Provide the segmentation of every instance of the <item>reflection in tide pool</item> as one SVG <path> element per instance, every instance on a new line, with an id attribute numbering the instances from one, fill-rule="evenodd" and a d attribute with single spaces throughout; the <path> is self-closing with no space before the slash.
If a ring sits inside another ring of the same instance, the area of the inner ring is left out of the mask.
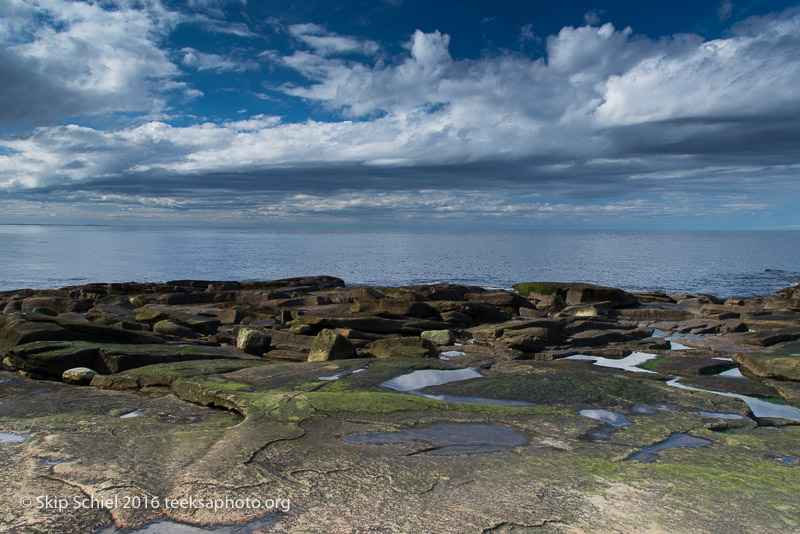
<path id="1" fill-rule="evenodd" d="M 739 399 L 746 403 L 755 417 L 762 418 L 779 418 L 796 421 L 800 421 L 800 409 L 787 404 L 778 404 L 764 400 L 744 395 L 726 392 L 707 390 L 690 386 L 679 382 L 682 377 L 678 377 L 667 382 L 667 385 L 687 390 L 705 392 Z"/>
<path id="2" fill-rule="evenodd" d="M 237 525 L 215 526 L 197 526 L 169 520 L 159 520 L 142 527 L 129 529 L 118 529 L 114 525 L 96 530 L 94 534 L 160 534 L 164 533 L 173 534 L 248 534 L 274 525 L 277 520 L 274 514 L 268 514 L 267 516 Z"/>
<path id="3" fill-rule="evenodd" d="M 741 372 L 738 367 L 736 367 L 717 374 L 717 376 L 732 378 L 743 379 L 748 379 Z"/>
<path id="4" fill-rule="evenodd" d="M 579 411 L 579 415 L 589 418 L 601 421 L 610 424 L 615 427 L 619 427 L 634 424 L 622 415 L 611 411 L 600 409 L 585 409 Z"/>
<path id="5" fill-rule="evenodd" d="M 628 457 L 629 460 L 637 461 L 643 463 L 650 463 L 657 459 L 656 452 L 671 448 L 684 447 L 699 447 L 709 445 L 713 442 L 686 434 L 673 434 L 668 439 L 649 447 L 644 448 Z"/>
<path id="6" fill-rule="evenodd" d="M 408 392 L 422 389 L 430 386 L 446 384 L 452 382 L 484 377 L 475 368 L 469 367 L 468 368 L 453 370 L 420 370 L 414 371 L 408 374 L 399 376 L 381 383 L 378 385 L 399 391 Z"/>
<path id="7" fill-rule="evenodd" d="M 534 404 L 526 401 L 506 400 L 479 397 L 446 395 L 423 393 L 421 390 L 427 387 L 483 377 L 476 369 L 469 367 L 464 369 L 450 370 L 418 370 L 383 382 L 378 385 L 399 391 L 441 401 L 470 404 L 505 405 L 530 406 Z"/>
<path id="8" fill-rule="evenodd" d="M 0 443 L 7 443 L 20 442 L 26 440 L 31 435 L 30 433 L 24 434 L 18 434 L 6 432 L 0 432 Z"/>
<path id="9" fill-rule="evenodd" d="M 633 372 L 654 373 L 654 371 L 638 368 L 637 366 L 645 362 L 657 357 L 657 355 L 648 353 L 638 352 L 634 352 L 627 357 L 620 359 L 611 359 L 597 356 L 581 355 L 575 355 L 564 358 L 570 360 L 581 360 L 594 361 L 594 365 L 625 370 Z"/>

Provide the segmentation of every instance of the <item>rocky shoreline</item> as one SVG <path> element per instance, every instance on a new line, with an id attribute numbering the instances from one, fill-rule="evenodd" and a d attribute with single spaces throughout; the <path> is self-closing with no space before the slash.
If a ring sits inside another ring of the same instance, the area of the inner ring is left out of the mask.
<path id="1" fill-rule="evenodd" d="M 181 280 L 158 284 L 134 283 L 91 284 L 58 289 L 0 292 L 0 447 L 6 492 L 0 505 L 0 522 L 15 532 L 112 532 L 141 527 L 155 533 L 213 525 L 221 532 L 252 532 L 493 532 L 720 531 L 775 532 L 800 528 L 796 499 L 800 486 L 800 285 L 762 297 L 723 300 L 710 295 L 638 293 L 580 283 L 522 282 L 509 291 L 445 284 L 403 287 L 348 287 L 338 277 L 318 276 L 263 282 Z M 291 504 L 290 508 L 163 506 L 180 499 L 247 499 L 256 495 Z M 36 506 L 39 495 L 62 495 L 115 504 L 63 509 Z M 121 507 L 120 498 L 157 498 L 158 507 Z"/>

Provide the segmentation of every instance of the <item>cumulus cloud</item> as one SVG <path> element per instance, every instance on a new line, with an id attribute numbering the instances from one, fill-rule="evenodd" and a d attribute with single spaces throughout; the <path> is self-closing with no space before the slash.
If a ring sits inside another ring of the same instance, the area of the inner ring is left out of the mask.
<path id="1" fill-rule="evenodd" d="M 512 52 L 457 60 L 450 53 L 450 36 L 441 32 L 413 32 L 405 46 L 405 54 L 387 62 L 374 60 L 379 44 L 333 33 L 315 24 L 298 24 L 287 29 L 299 48 L 290 52 L 271 51 L 263 56 L 308 80 L 279 86 L 276 91 L 325 107 L 340 120 L 289 122 L 273 115 L 178 126 L 154 120 L 112 130 L 76 125 L 45 127 L 1 140 L 0 188 L 17 196 L 53 193 L 104 195 L 104 202 L 155 198 L 195 200 L 208 208 L 246 196 L 254 213 L 354 213 L 425 200 L 421 206 L 444 217 L 471 212 L 467 204 L 477 202 L 491 212 L 510 217 L 532 217 L 550 213 L 633 214 L 658 209 L 651 198 L 666 198 L 660 210 L 683 214 L 708 209 L 720 188 L 736 198 L 724 202 L 727 210 L 765 209 L 764 191 L 784 187 L 784 202 L 799 198 L 796 183 L 800 153 L 800 9 L 738 23 L 724 38 L 707 41 L 696 35 L 679 35 L 653 40 L 610 24 L 566 27 L 546 39 L 546 57 L 536 59 Z M 38 87 L 45 97 L 54 88 L 39 84 L 41 72 L 58 69 L 43 51 L 59 32 L 52 28 L 47 35 L 19 44 L 9 68 L 18 75 L 14 91 Z M 120 97 L 119 80 L 133 80 L 132 101 L 139 97 L 153 105 L 152 88 L 138 87 L 135 69 L 118 74 L 54 77 L 78 99 L 96 86 Z M 234 61 L 185 47 L 181 52 L 183 65 L 217 70 L 234 69 Z M 171 80 L 175 68 L 150 39 L 139 41 L 140 53 L 151 53 L 162 79 Z M 158 29 L 151 16 L 129 10 L 127 18 Z M 516 203 L 515 196 L 534 192 L 550 198 Z M 468 198 L 454 194 L 454 190 L 474 191 Z"/>
<path id="2" fill-rule="evenodd" d="M 158 111 L 164 107 L 166 96 L 170 91 L 184 92 L 188 87 L 174 80 L 179 71 L 160 44 L 179 20 L 176 14 L 168 11 L 156 1 L 146 3 L 144 8 L 137 8 L 126 2 L 87 3 L 62 0 L 3 0 L 5 17 L 0 27 L 0 39 L 4 46 L 2 68 L 12 83 L 4 84 L 0 122 L 26 121 L 33 124 L 50 122 L 65 116 L 110 111 Z"/>

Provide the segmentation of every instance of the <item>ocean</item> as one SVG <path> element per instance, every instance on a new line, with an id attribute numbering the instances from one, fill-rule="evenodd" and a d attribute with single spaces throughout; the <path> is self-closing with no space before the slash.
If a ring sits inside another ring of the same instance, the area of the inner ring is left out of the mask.
<path id="1" fill-rule="evenodd" d="M 407 285 L 444 282 L 509 289 L 514 283 L 529 281 L 574 281 L 613 286 L 632 291 L 663 291 L 677 293 L 707 293 L 726 298 L 772 294 L 777 289 L 800 283 L 800 231 L 767 231 L 433 230 L 288 229 L 106 226 L 0 225 L 0 290 L 27 288 L 55 288 L 92 282 L 161 281 L 180 279 L 228 280 L 264 280 L 319 274 L 338 276 L 349 285 Z"/>

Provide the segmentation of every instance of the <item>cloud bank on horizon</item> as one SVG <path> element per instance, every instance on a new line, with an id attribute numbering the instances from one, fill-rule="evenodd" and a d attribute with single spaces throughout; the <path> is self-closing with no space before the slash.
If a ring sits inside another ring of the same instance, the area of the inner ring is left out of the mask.
<path id="1" fill-rule="evenodd" d="M 416 21 L 425 11 L 411 2 L 386 2 L 370 12 L 354 2 L 346 14 L 275 7 L 269 12 L 241 1 L 196 0 L 183 4 L 149 1 L 0 0 L 0 222 L 139 222 L 337 225 L 635 228 L 800 228 L 800 8 L 781 1 L 779 10 L 756 12 L 757 2 L 719 2 L 679 31 L 651 24 L 646 34 L 604 18 L 610 10 L 582 8 L 582 20 L 565 24 L 566 12 L 528 13 L 532 23 L 498 3 L 454 17 Z M 546 15 L 552 20 L 549 33 L 534 24 Z"/>

